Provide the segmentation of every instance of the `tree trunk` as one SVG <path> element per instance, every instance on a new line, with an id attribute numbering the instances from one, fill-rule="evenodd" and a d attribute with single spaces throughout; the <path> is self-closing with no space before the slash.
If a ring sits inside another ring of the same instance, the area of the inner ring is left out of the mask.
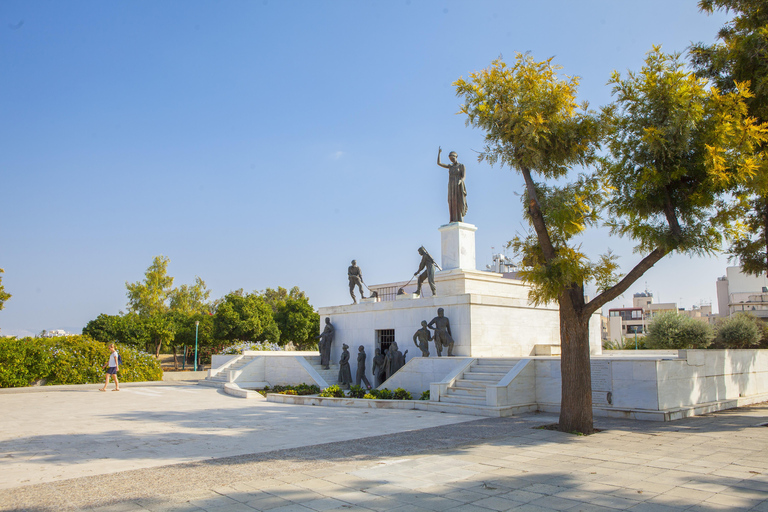
<path id="1" fill-rule="evenodd" d="M 762 215 L 763 227 L 762 225 L 764 239 L 763 242 L 765 246 L 765 251 L 766 263 L 765 274 L 768 278 L 768 194 L 762 197 Z"/>
<path id="2" fill-rule="evenodd" d="M 162 344 L 162 341 L 158 339 L 155 343 L 155 356 L 158 360 L 159 358 L 160 352 Z"/>
<path id="3" fill-rule="evenodd" d="M 560 334 L 561 340 L 561 377 L 562 381 L 561 404 L 559 420 L 559 430 L 565 432 L 579 432 L 587 435 L 594 433 L 593 422 L 590 357 L 589 348 L 589 321 L 590 315 L 581 308 L 575 307 L 573 295 L 567 290 L 561 294 L 559 301 Z"/>
<path id="4" fill-rule="evenodd" d="M 173 345 L 173 350 L 174 370 L 177 371 L 178 371 L 178 364 L 177 353 L 177 349 L 176 345 Z"/>

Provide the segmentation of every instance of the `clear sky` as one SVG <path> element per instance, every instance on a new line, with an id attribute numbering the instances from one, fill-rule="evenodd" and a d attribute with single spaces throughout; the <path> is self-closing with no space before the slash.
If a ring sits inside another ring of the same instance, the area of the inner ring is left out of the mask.
<path id="1" fill-rule="evenodd" d="M 243 1 L 70 1 L 0 0 L 0 260 L 6 291 L 13 295 L 0 314 L 1 334 L 25 335 L 56 328 L 76 332 L 101 313 L 116 314 L 126 306 L 125 283 L 140 280 L 155 255 L 167 255 L 175 286 L 203 278 L 216 298 L 241 287 L 247 291 L 299 285 L 315 307 L 349 303 L 346 268 L 355 257 L 368 284 L 407 280 L 419 265 L 418 246 L 440 255 L 439 226 L 447 222 L 446 171 L 434 164 L 438 147 L 456 151 L 467 168 L 468 212 L 465 221 L 476 225 L 477 266 L 483 269 L 515 234 L 522 231 L 521 178 L 512 170 L 476 163 L 476 151 L 482 149 L 483 132 L 466 127 L 451 83 L 501 56 L 512 61 L 516 52 L 530 52 L 536 59 L 554 58 L 566 74 L 583 77 L 579 96 L 596 108 L 612 100 L 607 82 L 612 70 L 637 70 L 654 43 L 669 51 L 685 51 L 691 42 L 712 42 L 727 16 L 699 14 L 695 0 L 465 1 L 387 0 Z M 725 273 L 727 257 L 694 258 L 671 256 L 658 263 L 614 305 L 631 304 L 631 294 L 648 289 L 661 301 L 690 305 L 715 301 L 715 279 Z M 612 248 L 626 270 L 639 260 L 630 243 L 595 232 L 583 244 L 593 254 Z"/>

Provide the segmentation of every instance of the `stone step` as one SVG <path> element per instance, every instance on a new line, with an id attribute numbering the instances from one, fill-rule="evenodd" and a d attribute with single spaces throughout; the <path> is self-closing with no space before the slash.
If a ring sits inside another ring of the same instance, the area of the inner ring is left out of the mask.
<path id="1" fill-rule="evenodd" d="M 503 373 L 486 373 L 464 372 L 463 377 L 464 380 L 482 381 L 488 383 L 497 383 L 507 374 Z"/>
<path id="2" fill-rule="evenodd" d="M 486 386 L 487 386 L 488 382 L 474 380 L 460 379 L 456 379 L 453 386 L 458 387 L 465 388 L 469 388 L 480 389 L 485 390 Z"/>
<path id="3" fill-rule="evenodd" d="M 223 388 L 226 383 L 227 382 L 208 380 L 209 379 L 204 379 L 199 381 L 198 380 L 198 385 L 201 385 L 211 387 L 218 387 Z"/>
<path id="4" fill-rule="evenodd" d="M 501 358 L 481 358 L 474 361 L 478 364 L 483 365 L 489 365 L 502 364 L 504 365 L 509 364 L 514 365 L 522 359 L 520 358 L 505 358 L 499 357 Z"/>
<path id="5" fill-rule="evenodd" d="M 464 387 L 452 386 L 446 389 L 449 396 L 453 395 L 462 396 L 471 396 L 486 397 L 486 390 L 483 386 L 482 388 L 478 387 Z"/>
<path id="6" fill-rule="evenodd" d="M 470 367 L 469 371 L 486 373 L 491 372 L 507 374 L 515 365 L 474 365 Z"/>
<path id="7" fill-rule="evenodd" d="M 527 404 L 505 407 L 493 407 L 482 405 L 476 405 L 440 402 L 434 402 L 430 401 L 423 406 L 424 411 L 461 414 L 490 417 L 506 417 L 528 412 L 534 412 L 537 408 L 537 403 Z"/>
<path id="8" fill-rule="evenodd" d="M 485 405 L 486 401 L 485 397 L 462 396 L 450 395 L 440 397 L 440 402 L 459 404 L 474 405 Z"/>

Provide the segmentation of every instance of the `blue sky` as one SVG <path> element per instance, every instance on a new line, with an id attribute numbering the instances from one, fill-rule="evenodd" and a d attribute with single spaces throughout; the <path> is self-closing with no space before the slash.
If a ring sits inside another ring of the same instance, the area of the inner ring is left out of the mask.
<path id="1" fill-rule="evenodd" d="M 216 298 L 241 287 L 247 291 L 299 285 L 316 308 L 349 302 L 345 268 L 355 257 L 368 284 L 408 280 L 419 264 L 417 249 L 422 243 L 436 256 L 441 248 L 438 227 L 448 221 L 445 171 L 435 165 L 436 149 L 455 150 L 467 168 L 468 221 L 476 226 L 477 267 L 483 268 L 523 226 L 519 195 L 523 180 L 512 170 L 477 163 L 474 151 L 482 149 L 482 132 L 466 127 L 451 83 L 501 56 L 511 61 L 516 52 L 530 51 L 537 60 L 554 56 L 566 74 L 581 76 L 580 98 L 597 107 L 611 101 L 607 80 L 613 70 L 638 69 L 653 44 L 662 44 L 665 51 L 684 51 L 691 42 L 712 42 L 727 16 L 699 14 L 695 1 L 325 1 L 0 1 L 0 266 L 6 291 L 14 295 L 0 313 L 0 333 L 22 335 L 58 328 L 76 332 L 97 315 L 125 310 L 125 281 L 139 281 L 155 255 L 167 255 L 175 286 L 203 278 Z M 727 257 L 695 258 L 672 256 L 655 265 L 616 305 L 631 304 L 631 293 L 647 288 L 660 300 L 688 307 L 702 300 L 715 302 L 715 279 L 725 273 Z M 627 270 L 639 260 L 630 243 L 593 233 L 583 243 L 592 254 L 613 248 Z"/>

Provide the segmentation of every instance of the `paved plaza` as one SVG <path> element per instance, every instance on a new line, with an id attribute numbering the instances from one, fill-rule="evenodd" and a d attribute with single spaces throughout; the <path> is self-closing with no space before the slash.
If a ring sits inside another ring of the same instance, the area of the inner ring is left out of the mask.
<path id="1" fill-rule="evenodd" d="M 0 392 L 3 415 L 0 430 L 0 510 L 125 512 L 152 511 L 224 512 L 255 511 L 293 512 L 328 511 L 536 511 L 610 511 L 745 510 L 768 511 L 768 403 L 670 423 L 596 419 L 600 432 L 587 437 L 534 428 L 557 421 L 556 415 L 532 413 L 511 418 L 483 418 L 409 410 L 355 409 L 296 406 L 233 398 L 201 385 L 127 385 L 119 392 L 99 393 L 96 386 L 70 386 L 33 392 Z"/>

